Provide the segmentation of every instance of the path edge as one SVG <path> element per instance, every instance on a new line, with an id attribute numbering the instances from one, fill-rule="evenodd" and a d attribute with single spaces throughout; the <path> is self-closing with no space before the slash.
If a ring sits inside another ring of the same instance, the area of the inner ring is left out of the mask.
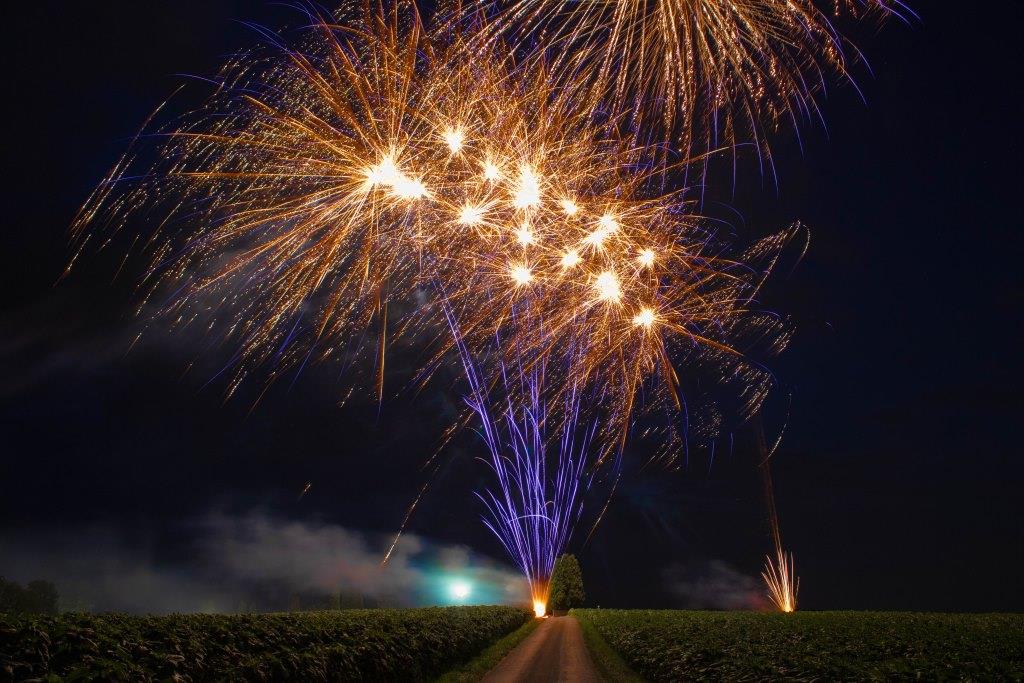
<path id="1" fill-rule="evenodd" d="M 625 661 L 607 642 L 592 623 L 575 610 L 570 610 L 569 615 L 574 618 L 580 625 L 585 645 L 596 668 L 604 680 L 627 683 L 642 683 L 646 680 L 635 672 Z"/>
<path id="2" fill-rule="evenodd" d="M 514 649 L 526 639 L 544 621 L 536 618 L 531 618 L 516 629 L 491 644 L 469 661 L 456 668 L 449 671 L 435 679 L 435 683 L 462 683 L 480 681 L 494 668 Z"/>

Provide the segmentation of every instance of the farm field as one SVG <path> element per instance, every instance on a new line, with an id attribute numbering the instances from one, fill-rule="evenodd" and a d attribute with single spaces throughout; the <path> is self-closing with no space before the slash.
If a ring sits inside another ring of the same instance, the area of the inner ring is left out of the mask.
<path id="1" fill-rule="evenodd" d="M 131 616 L 116 614 L 73 614 L 18 617 L 0 614 L 0 680 L 20 680 L 56 676 L 78 680 L 239 680 L 268 681 L 429 680 L 462 663 L 532 618 L 532 611 L 513 607 L 439 607 L 411 609 L 379 609 L 240 615 L 195 614 L 160 616 Z"/>
<path id="2" fill-rule="evenodd" d="M 798 612 L 794 614 L 660 610 L 581 610 L 571 612 L 580 620 L 594 627 L 610 646 L 640 675 L 652 681 L 712 680 L 748 681 L 761 680 L 1024 680 L 1024 614 L 958 614 L 875 612 Z"/>

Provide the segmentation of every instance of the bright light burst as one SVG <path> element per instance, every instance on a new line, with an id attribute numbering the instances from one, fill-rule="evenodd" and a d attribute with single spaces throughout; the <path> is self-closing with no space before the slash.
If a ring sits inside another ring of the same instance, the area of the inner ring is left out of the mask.
<path id="1" fill-rule="evenodd" d="M 599 300 L 610 302 L 618 302 L 621 297 L 621 289 L 618 278 L 614 272 L 610 271 L 604 271 L 597 276 L 594 285 L 595 290 Z"/>
<path id="2" fill-rule="evenodd" d="M 383 16 L 367 15 L 357 31 L 317 22 L 305 40 L 276 59 L 243 57 L 225 67 L 220 90 L 178 128 L 165 132 L 161 160 L 140 182 L 106 183 L 84 209 L 75 227 L 86 240 L 103 220 L 120 225 L 134 210 L 165 215 L 149 242 L 154 245 L 153 290 L 177 291 L 166 311 L 184 325 L 207 316 L 241 344 L 236 381 L 263 360 L 283 364 L 304 362 L 312 346 L 322 358 L 363 333 L 391 300 L 410 300 L 422 290 L 440 288 L 458 315 L 467 344 L 489 344 L 499 332 L 517 354 L 528 348 L 537 358 L 574 344 L 573 365 L 562 370 L 601 388 L 613 413 L 607 427 L 616 432 L 628 423 L 639 383 L 655 376 L 670 396 L 676 389 L 666 347 L 679 343 L 688 359 L 720 366 L 723 374 L 744 379 L 748 410 L 759 403 L 769 382 L 767 373 L 747 363 L 729 339 L 750 326 L 775 335 L 777 324 L 765 316 L 752 316 L 749 303 L 790 233 L 775 234 L 733 259 L 680 193 L 662 194 L 655 153 L 592 122 L 583 95 L 562 88 L 538 61 L 515 62 L 495 48 L 465 60 L 466 42 L 431 41 L 414 21 L 397 10 Z M 507 286 L 509 275 L 516 284 L 530 283 L 531 305 L 541 326 L 517 326 L 515 313 L 524 291 Z M 432 311 L 418 306 L 411 320 L 396 322 L 395 329 L 423 326 Z M 634 332 L 636 321 L 657 334 Z M 658 325 L 646 322 L 655 309 Z"/>
<path id="3" fill-rule="evenodd" d="M 483 163 L 483 176 L 486 181 L 496 181 L 501 178 L 501 170 L 494 162 L 489 159 L 485 159 Z"/>
<path id="4" fill-rule="evenodd" d="M 469 583 L 460 580 L 452 583 L 450 589 L 452 597 L 459 601 L 463 601 L 467 599 L 471 592 L 471 587 Z"/>
<path id="5" fill-rule="evenodd" d="M 516 232 L 516 237 L 521 245 L 526 246 L 536 243 L 536 238 L 531 229 L 528 223 L 524 223 Z"/>
<path id="6" fill-rule="evenodd" d="M 465 136 L 460 127 L 446 129 L 443 135 L 444 140 L 452 154 L 458 154 L 461 150 L 464 142 Z"/>
<path id="7" fill-rule="evenodd" d="M 483 223 L 486 210 L 483 206 L 467 204 L 463 206 L 459 213 L 458 222 L 463 225 L 470 226 L 475 226 Z"/>
<path id="8" fill-rule="evenodd" d="M 633 324 L 649 328 L 656 322 L 656 316 L 653 310 L 649 308 L 642 308 L 633 319 Z"/>
<path id="9" fill-rule="evenodd" d="M 428 39 L 417 21 L 395 9 L 379 16 L 371 9 L 354 30 L 315 20 L 307 38 L 278 56 L 244 56 L 226 66 L 211 100 L 170 131 L 154 168 L 101 186 L 75 223 L 84 244 L 102 222 L 122 226 L 131 215 L 159 216 L 152 234 L 139 239 L 153 249 L 150 293 L 174 292 L 164 310 L 174 321 L 221 331 L 239 346 L 229 395 L 255 366 L 272 363 L 271 380 L 288 368 L 347 352 L 379 324 L 377 390 L 382 395 L 384 340 L 443 320 L 452 334 L 435 361 L 458 355 L 471 387 L 467 401 L 482 422 L 497 486 L 481 494 L 489 512 L 489 525 L 530 579 L 535 601 L 545 603 L 550 568 L 572 534 L 587 479 L 613 452 L 618 457 L 637 410 L 680 407 L 679 371 L 698 366 L 738 392 L 741 413 L 757 409 L 771 383 L 769 373 L 747 360 L 736 342 L 748 336 L 786 343 L 777 319 L 756 313 L 752 300 L 792 232 L 769 236 L 734 258 L 680 193 L 662 193 L 663 169 L 651 162 L 658 154 L 593 122 L 586 94 L 561 88 L 540 60 L 515 61 L 497 46 L 466 59 L 466 43 Z M 388 319 L 389 302 L 428 302 L 402 308 L 405 317 Z"/>
<path id="10" fill-rule="evenodd" d="M 520 169 L 517 185 L 515 191 L 514 206 L 518 209 L 528 209 L 537 206 L 540 202 L 540 180 L 529 166 L 523 165 Z"/>
<path id="11" fill-rule="evenodd" d="M 533 276 L 528 266 L 520 264 L 512 266 L 510 273 L 516 284 L 524 285 L 530 282 Z"/>

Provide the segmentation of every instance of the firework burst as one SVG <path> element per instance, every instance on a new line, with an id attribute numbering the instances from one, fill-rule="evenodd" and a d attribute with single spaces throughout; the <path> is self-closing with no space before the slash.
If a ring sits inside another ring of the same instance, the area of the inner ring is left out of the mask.
<path id="1" fill-rule="evenodd" d="M 681 192 L 661 191 L 669 169 L 654 162 L 658 155 L 594 121 L 586 91 L 565 88 L 540 59 L 517 59 L 497 42 L 482 50 L 477 36 L 427 35 L 410 5 L 372 8 L 342 23 L 317 16 L 297 46 L 272 39 L 270 52 L 246 55 L 227 65 L 209 102 L 159 134 L 158 160 L 151 169 L 103 184 L 74 225 L 83 244 L 105 223 L 124 229 L 132 216 L 158 217 L 153 233 L 138 236 L 153 258 L 143 302 L 160 292 L 163 313 L 182 325 L 201 321 L 238 346 L 229 395 L 255 366 L 269 365 L 271 381 L 285 368 L 349 351 L 378 324 L 378 366 L 382 369 L 386 338 L 423 330 L 441 346 L 421 377 L 455 355 L 466 372 L 468 408 L 478 416 L 497 486 L 481 494 L 491 528 L 530 580 L 537 601 L 544 597 L 553 560 L 569 540 L 589 477 L 612 455 L 619 457 L 639 408 L 681 409 L 679 373 L 698 366 L 738 392 L 744 414 L 760 406 L 771 377 L 743 353 L 751 337 L 779 347 L 787 338 L 777 318 L 757 312 L 754 297 L 793 231 L 767 237 L 735 258 Z M 406 304 L 389 320 L 388 305 Z"/>
<path id="2" fill-rule="evenodd" d="M 271 360 L 277 367 L 329 356 L 359 339 L 390 301 L 412 301 L 425 291 L 443 291 L 446 304 L 458 315 L 460 335 L 472 349 L 500 336 L 515 353 L 577 359 L 561 371 L 597 391 L 611 412 L 604 431 L 618 434 L 628 422 L 640 383 L 656 374 L 667 401 L 679 402 L 669 351 L 677 345 L 684 357 L 713 362 L 749 383 L 747 409 L 756 408 L 768 383 L 768 374 L 745 362 L 733 343 L 741 330 L 774 326 L 769 317 L 752 315 L 751 301 L 789 232 L 773 236 L 733 259 L 680 193 L 659 194 L 664 169 L 650 163 L 654 152 L 619 139 L 590 119 L 580 94 L 559 87 L 549 71 L 536 61 L 517 62 L 497 49 L 465 57 L 473 41 L 428 39 L 413 12 L 369 11 L 360 21 L 342 26 L 321 20 L 298 48 L 273 45 L 278 57 L 245 57 L 226 66 L 213 99 L 178 126 L 158 134 L 160 162 L 135 180 L 105 185 L 84 211 L 75 228 L 88 241 L 101 221 L 123 226 L 131 215 L 159 216 L 155 232 L 142 238 L 154 253 L 147 292 L 174 291 L 163 311 L 182 325 L 213 313 L 212 325 L 240 344 L 233 390 L 252 367 Z M 425 324 L 438 307 L 427 305 L 387 325 L 398 332 Z M 534 325 L 514 313 L 528 300 Z"/>
<path id="3" fill-rule="evenodd" d="M 306 360 L 312 350 L 324 358 L 368 326 L 392 298 L 407 297 L 416 289 L 418 276 L 404 217 L 427 194 L 419 179 L 400 170 L 410 155 L 409 139 L 430 135 L 414 110 L 417 70 L 423 63 L 422 49 L 429 47 L 414 12 L 394 10 L 369 11 L 359 20 L 340 26 L 319 17 L 299 47 L 289 47 L 273 39 L 268 51 L 248 53 L 226 65 L 217 79 L 219 87 L 204 106 L 146 139 L 158 141 L 157 160 L 150 169 L 104 183 L 86 205 L 73 227 L 83 246 L 105 225 L 116 230 L 145 214 L 154 231 L 134 237 L 152 253 L 152 266 L 144 284 L 143 305 L 157 293 L 174 292 L 159 311 L 180 326 L 201 320 L 239 344 L 229 395 L 253 367 L 271 360 L 278 369 Z"/>
<path id="4" fill-rule="evenodd" d="M 488 5 L 496 18 L 486 35 L 503 36 L 531 51 L 539 41 L 554 55 L 555 71 L 567 86 L 589 90 L 594 105 L 604 103 L 632 117 L 642 135 L 653 124 L 666 134 L 676 134 L 686 147 L 699 135 L 709 144 L 733 143 L 745 128 L 759 141 L 760 126 L 788 120 L 795 124 L 816 113 L 815 95 L 823 91 L 831 74 L 845 78 L 859 54 L 834 26 L 833 19 L 911 15 L 911 11 L 898 0 L 835 0 L 829 13 L 813 0 L 609 0 L 582 3 L 570 0 L 511 0 Z M 461 2 L 450 15 L 465 16 Z"/>

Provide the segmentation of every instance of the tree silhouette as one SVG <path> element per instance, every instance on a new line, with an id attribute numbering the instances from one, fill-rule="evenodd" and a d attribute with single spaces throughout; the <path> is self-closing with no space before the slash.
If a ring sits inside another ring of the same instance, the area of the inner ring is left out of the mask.
<path id="1" fill-rule="evenodd" d="M 567 610 L 582 605 L 585 598 L 581 569 L 575 556 L 571 554 L 564 554 L 557 559 L 552 573 L 549 602 L 551 609 L 556 610 Z"/>

